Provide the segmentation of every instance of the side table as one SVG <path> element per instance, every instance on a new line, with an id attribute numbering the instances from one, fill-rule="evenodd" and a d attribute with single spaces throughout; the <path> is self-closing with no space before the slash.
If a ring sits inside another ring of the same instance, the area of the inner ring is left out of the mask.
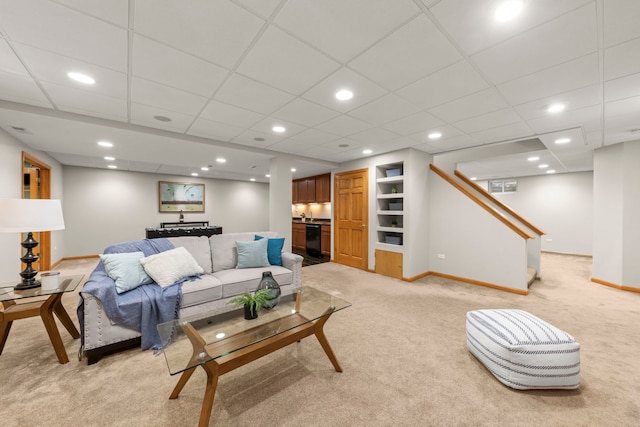
<path id="1" fill-rule="evenodd" d="M 71 292 L 75 290 L 84 276 L 80 275 L 62 276 L 58 287 L 54 289 L 32 288 L 34 289 L 14 290 L 15 283 L 0 284 L 0 301 L 2 305 L 0 312 L 0 355 L 1 355 L 8 337 L 13 321 L 25 318 L 40 316 L 46 329 L 58 359 L 61 364 L 69 363 L 69 359 L 56 324 L 53 314 L 57 316 L 72 337 L 76 339 L 80 338 L 79 332 L 61 303 L 62 295 L 67 292 Z M 48 296 L 47 300 L 41 300 L 17 304 L 15 300 L 25 300 L 43 296 Z"/>

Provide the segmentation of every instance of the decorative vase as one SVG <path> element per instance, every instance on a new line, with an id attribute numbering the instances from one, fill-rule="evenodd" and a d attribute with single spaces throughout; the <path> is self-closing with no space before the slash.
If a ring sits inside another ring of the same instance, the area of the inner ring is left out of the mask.
<path id="1" fill-rule="evenodd" d="M 272 275 L 272 271 L 266 271 L 262 273 L 262 278 L 256 290 L 257 291 L 261 289 L 267 289 L 273 298 L 269 300 L 273 308 L 279 303 L 281 294 L 281 289 L 279 285 Z"/>
<path id="2" fill-rule="evenodd" d="M 258 313 L 256 308 L 256 310 L 252 310 L 250 305 L 246 304 L 245 306 L 244 304 L 244 318 L 248 320 L 255 319 L 258 317 Z"/>

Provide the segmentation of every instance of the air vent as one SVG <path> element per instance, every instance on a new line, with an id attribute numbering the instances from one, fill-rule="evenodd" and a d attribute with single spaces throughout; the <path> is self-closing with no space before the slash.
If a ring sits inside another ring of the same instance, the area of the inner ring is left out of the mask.
<path id="1" fill-rule="evenodd" d="M 12 130 L 13 129 L 16 132 L 24 134 L 31 134 L 31 132 L 25 128 L 17 126 L 10 126 Z"/>

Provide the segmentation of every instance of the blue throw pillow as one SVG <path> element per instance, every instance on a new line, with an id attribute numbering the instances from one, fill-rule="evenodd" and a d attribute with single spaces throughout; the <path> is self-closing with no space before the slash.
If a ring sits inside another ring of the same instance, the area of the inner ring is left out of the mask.
<path id="1" fill-rule="evenodd" d="M 270 265 L 267 255 L 267 246 L 268 242 L 264 240 L 259 240 L 257 241 L 236 241 L 238 257 L 238 261 L 237 268 L 240 269 L 244 268 L 267 267 Z"/>
<path id="2" fill-rule="evenodd" d="M 104 265 L 107 275 L 115 281 L 116 292 L 120 294 L 135 288 L 141 285 L 153 283 L 153 279 L 146 273 L 139 261 L 144 257 L 144 252 L 132 252 L 130 253 L 103 254 L 99 255 Z"/>
<path id="3" fill-rule="evenodd" d="M 282 252 L 285 238 L 283 237 L 281 238 L 268 238 L 267 254 L 270 265 L 275 265 L 282 266 Z M 264 238 L 263 236 L 255 235 L 255 240 L 260 240 Z"/>

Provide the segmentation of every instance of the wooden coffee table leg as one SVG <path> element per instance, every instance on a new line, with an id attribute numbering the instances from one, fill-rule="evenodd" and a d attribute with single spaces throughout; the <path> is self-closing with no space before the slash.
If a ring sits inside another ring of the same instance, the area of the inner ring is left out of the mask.
<path id="1" fill-rule="evenodd" d="M 337 372 L 343 372 L 324 333 L 323 329 L 324 325 L 327 321 L 331 315 L 331 313 L 323 316 L 315 322 L 314 334 L 318 340 L 333 366 Z M 333 307 L 327 310 L 333 312 Z"/>
<path id="2" fill-rule="evenodd" d="M 80 338 L 80 334 L 78 330 L 75 326 L 61 302 L 61 293 L 59 299 L 53 305 L 53 311 L 72 337 L 76 339 Z"/>
<path id="3" fill-rule="evenodd" d="M 69 362 L 68 356 L 65 349 L 53 315 L 54 305 L 60 301 L 62 294 L 57 294 L 50 297 L 43 304 L 40 309 L 40 315 L 48 334 L 56 354 L 60 363 L 64 364 Z"/>
<path id="4" fill-rule="evenodd" d="M 0 323 L 0 356 L 2 353 L 5 345 L 11 328 L 13 322 L 11 321 L 2 321 L 2 323 Z"/>
<path id="5" fill-rule="evenodd" d="M 208 427 L 212 411 L 219 375 L 219 366 L 214 360 L 203 365 L 202 366 L 207 374 L 207 381 L 205 393 L 203 400 L 199 422 L 199 427 Z"/>

